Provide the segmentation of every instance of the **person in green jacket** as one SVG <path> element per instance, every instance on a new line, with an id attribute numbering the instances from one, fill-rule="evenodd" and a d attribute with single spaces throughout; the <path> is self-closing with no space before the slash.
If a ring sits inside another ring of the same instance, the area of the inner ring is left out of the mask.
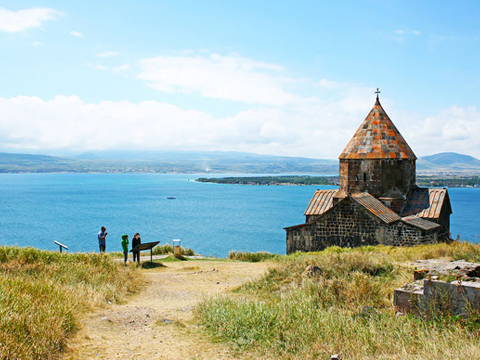
<path id="1" fill-rule="evenodd" d="M 125 266 L 127 264 L 128 256 L 128 243 L 129 245 L 128 235 L 124 234 L 123 233 L 121 243 L 124 255 L 124 262 Z"/>

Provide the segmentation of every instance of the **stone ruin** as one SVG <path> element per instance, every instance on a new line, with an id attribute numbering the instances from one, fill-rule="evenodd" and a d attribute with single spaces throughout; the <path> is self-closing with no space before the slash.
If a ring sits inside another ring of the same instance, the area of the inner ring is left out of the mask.
<path id="1" fill-rule="evenodd" d="M 402 313 L 412 313 L 416 315 L 428 314 L 433 311 L 458 316 L 467 317 L 473 312 L 480 312 L 480 264 L 467 262 L 465 260 L 449 261 L 436 259 L 434 260 L 419 260 L 414 262 L 414 266 L 418 269 L 414 271 L 414 282 L 406 284 L 394 291 L 394 304 L 397 310 Z"/>

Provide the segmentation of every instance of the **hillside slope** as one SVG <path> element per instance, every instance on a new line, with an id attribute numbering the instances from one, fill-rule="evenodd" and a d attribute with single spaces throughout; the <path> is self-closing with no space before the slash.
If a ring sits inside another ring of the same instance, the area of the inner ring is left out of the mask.
<path id="1" fill-rule="evenodd" d="M 304 174 L 309 173 L 338 175 L 338 159 L 315 159 L 311 158 L 264 155 L 249 153 L 215 151 L 203 152 L 123 151 L 104 151 L 98 152 L 85 153 L 74 157 L 59 157 L 43 155 L 0 153 L 0 173 L 78 172 L 85 173 L 92 172 L 191 173 L 282 174 L 289 173 Z M 417 160 L 417 168 L 418 172 L 439 173 L 480 173 L 480 160 L 473 157 L 451 152 L 421 157 Z"/>

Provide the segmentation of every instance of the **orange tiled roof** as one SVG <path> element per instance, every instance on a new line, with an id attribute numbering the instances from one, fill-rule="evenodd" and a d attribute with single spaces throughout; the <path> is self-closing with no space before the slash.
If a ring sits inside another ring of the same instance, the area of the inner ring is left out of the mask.
<path id="1" fill-rule="evenodd" d="M 373 108 L 358 129 L 338 159 L 416 159 L 415 155 L 403 137 L 385 112 L 377 98 Z"/>

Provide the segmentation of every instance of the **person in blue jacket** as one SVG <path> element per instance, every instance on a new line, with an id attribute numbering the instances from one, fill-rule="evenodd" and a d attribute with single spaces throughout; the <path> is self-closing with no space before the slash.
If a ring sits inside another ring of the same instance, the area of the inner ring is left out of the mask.
<path id="1" fill-rule="evenodd" d="M 99 232 L 97 237 L 98 237 L 100 253 L 104 253 L 106 248 L 106 237 L 108 234 L 106 231 L 106 229 L 103 225 L 101 228 L 101 231 Z"/>

